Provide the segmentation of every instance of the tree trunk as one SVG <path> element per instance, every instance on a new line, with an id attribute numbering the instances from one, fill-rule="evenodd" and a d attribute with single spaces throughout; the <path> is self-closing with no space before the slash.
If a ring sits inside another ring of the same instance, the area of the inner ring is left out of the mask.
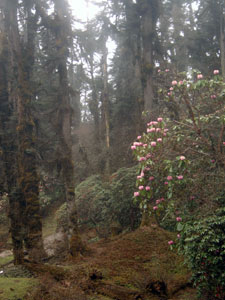
<path id="1" fill-rule="evenodd" d="M 59 83 L 58 98 L 60 105 L 60 109 L 58 113 L 58 127 L 61 143 L 61 156 L 62 175 L 64 183 L 67 208 L 67 224 L 68 246 L 70 254 L 74 257 L 79 253 L 83 251 L 83 244 L 78 231 L 77 216 L 77 212 L 75 204 L 75 190 L 74 167 L 72 156 L 72 147 L 71 124 L 72 110 L 70 104 L 70 98 L 68 84 L 67 64 L 68 50 L 68 42 L 67 37 L 68 33 L 67 29 L 65 16 L 68 16 L 65 9 L 66 3 L 60 0 L 55 0 L 55 7 L 56 17 L 59 25 L 55 33 L 58 57 L 58 66 L 57 66 L 59 77 Z"/>
<path id="2" fill-rule="evenodd" d="M 156 24 L 158 17 L 159 13 L 158 0 L 141 0 L 139 4 L 140 13 L 141 21 L 141 28 L 143 48 L 142 57 L 142 81 L 144 100 L 144 107 L 145 111 L 147 111 L 152 115 L 154 97 L 153 88 L 153 71 L 154 67 L 153 52 L 153 43 L 154 37 L 156 33 Z"/>
<path id="3" fill-rule="evenodd" d="M 102 64 L 103 84 L 103 96 L 102 101 L 104 118 L 105 136 L 106 155 L 106 159 L 105 172 L 106 176 L 109 176 L 110 172 L 110 129 L 109 110 L 109 103 L 108 84 L 108 71 L 107 62 L 108 50 L 106 44 L 106 39 L 104 42 L 102 60 Z"/>
<path id="4" fill-rule="evenodd" d="M 11 220 L 11 224 L 18 224 L 13 218 L 19 214 L 23 224 L 25 245 L 28 252 L 29 259 L 33 261 L 39 261 L 44 254 L 42 235 L 42 227 L 40 211 L 39 194 L 39 177 L 37 172 L 35 148 L 36 137 L 35 134 L 35 126 L 31 112 L 31 103 L 33 95 L 31 80 L 32 69 L 34 62 L 34 41 L 36 29 L 36 21 L 35 16 L 31 13 L 32 5 L 31 1 L 24 9 L 27 13 L 27 35 L 23 45 L 19 33 L 17 19 L 17 1 L 13 0 L 7 1 L 8 15 L 8 36 L 11 55 L 12 67 L 16 68 L 17 72 L 17 76 L 15 76 L 16 84 L 16 90 L 17 128 L 16 127 L 18 142 L 18 154 L 17 161 L 18 165 L 17 188 L 15 199 L 10 201 L 12 205 Z M 23 243 L 18 243 L 21 248 Z M 15 253 L 18 251 L 15 248 Z"/>

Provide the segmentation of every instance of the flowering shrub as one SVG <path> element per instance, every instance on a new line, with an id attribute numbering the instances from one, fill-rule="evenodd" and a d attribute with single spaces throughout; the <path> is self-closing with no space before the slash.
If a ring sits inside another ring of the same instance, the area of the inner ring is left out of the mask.
<path id="1" fill-rule="evenodd" d="M 161 225 L 165 225 L 166 220 L 170 220 L 172 226 L 182 218 L 176 215 L 179 214 L 179 204 L 181 199 L 186 196 L 183 192 L 189 180 L 187 166 L 190 162 L 182 155 L 178 156 L 176 152 L 172 152 L 168 153 L 168 145 L 170 137 L 169 129 L 166 128 L 166 124 L 161 117 L 147 124 L 147 132 L 142 135 L 137 137 L 138 141 L 134 142 L 131 148 L 139 163 L 140 167 L 140 173 L 137 177 L 136 185 L 138 190 L 134 192 L 134 197 L 139 204 L 142 211 L 144 223 L 148 223 L 150 215 L 154 214 L 157 222 Z"/>
<path id="2" fill-rule="evenodd" d="M 151 215 L 155 215 L 157 222 L 168 229 L 177 229 L 177 240 L 167 241 L 170 248 L 179 245 L 192 271 L 194 282 L 198 288 L 200 293 L 210 299 L 224 299 L 225 282 L 224 263 L 224 226 L 225 214 L 223 209 L 218 213 L 218 208 L 225 208 L 225 194 L 224 190 L 225 174 L 225 107 L 224 103 L 225 97 L 225 84 L 217 69 L 213 71 L 213 78 L 206 78 L 196 71 L 190 80 L 182 74 L 175 80 L 171 80 L 171 85 L 165 92 L 162 88 L 160 92 L 163 97 L 162 103 L 166 105 L 166 112 L 170 118 L 166 119 L 166 123 L 160 118 L 147 124 L 147 132 L 138 137 L 131 147 L 139 163 L 140 173 L 137 178 L 137 189 L 134 194 L 134 198 L 138 201 L 142 210 L 144 220 Z M 168 76 L 168 68 L 165 72 L 160 71 L 159 76 Z"/>

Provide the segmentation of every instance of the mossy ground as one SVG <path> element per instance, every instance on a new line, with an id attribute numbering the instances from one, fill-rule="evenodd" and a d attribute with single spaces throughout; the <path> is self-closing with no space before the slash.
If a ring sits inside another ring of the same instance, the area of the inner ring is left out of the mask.
<path id="1" fill-rule="evenodd" d="M 0 278 L 0 299 L 3 300 L 11 300 L 24 299 L 25 295 L 27 295 L 28 292 L 32 290 L 35 285 L 37 285 L 37 280 L 33 278 Z"/>
<path id="2" fill-rule="evenodd" d="M 61 262 L 59 266 L 45 264 L 44 267 L 38 267 L 35 271 L 39 278 L 0 278 L 0 299 L 15 300 L 15 299 L 30 300 L 110 300 L 114 299 L 121 300 L 157 300 L 161 299 L 180 300 L 192 300 L 196 299 L 196 291 L 189 286 L 190 274 L 184 265 L 181 257 L 177 255 L 175 251 L 171 251 L 168 246 L 168 240 L 173 239 L 173 234 L 163 230 L 154 225 L 149 227 L 142 227 L 131 233 L 123 234 L 96 242 L 88 244 L 88 250 L 86 254 L 75 259 L 69 258 L 69 261 Z M 51 216 L 44 221 L 44 236 L 52 234 L 55 228 L 55 222 Z M 7 257 L 0 261 L 0 265 L 13 257 Z"/>

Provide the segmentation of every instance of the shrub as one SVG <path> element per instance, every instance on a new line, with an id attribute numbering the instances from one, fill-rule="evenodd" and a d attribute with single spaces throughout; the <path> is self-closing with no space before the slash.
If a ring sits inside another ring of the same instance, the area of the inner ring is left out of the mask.
<path id="1" fill-rule="evenodd" d="M 211 300 L 216 299 L 225 299 L 225 220 L 225 208 L 216 211 L 215 214 L 210 217 L 197 221 L 185 224 L 180 240 L 180 250 L 183 254 L 187 263 L 191 270 L 193 275 L 193 280 L 199 291 L 200 295 L 203 295 Z"/>

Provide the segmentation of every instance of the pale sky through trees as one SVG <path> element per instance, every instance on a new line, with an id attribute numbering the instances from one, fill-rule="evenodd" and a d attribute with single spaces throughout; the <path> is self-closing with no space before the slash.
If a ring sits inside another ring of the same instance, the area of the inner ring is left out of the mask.
<path id="1" fill-rule="evenodd" d="M 83 0 L 68 0 L 69 3 L 73 11 L 74 16 L 82 20 L 83 21 L 87 21 L 87 18 L 91 19 L 94 17 L 98 10 L 98 7 L 91 3 L 91 1 Z"/>

